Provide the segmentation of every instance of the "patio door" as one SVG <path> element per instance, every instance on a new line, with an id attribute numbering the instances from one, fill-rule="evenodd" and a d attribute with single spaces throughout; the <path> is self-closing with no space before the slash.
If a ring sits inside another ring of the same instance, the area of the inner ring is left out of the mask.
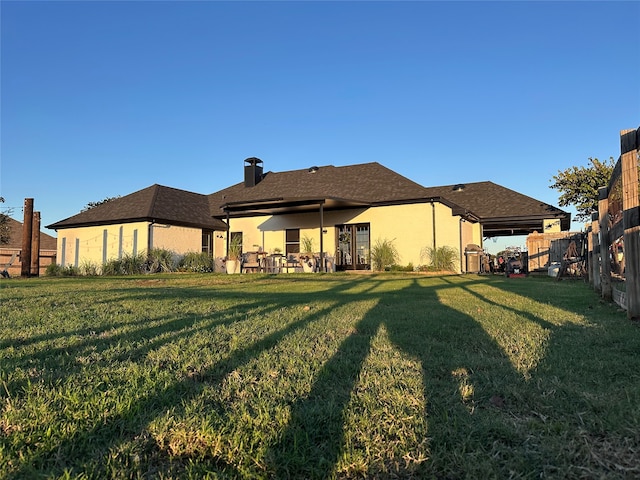
<path id="1" fill-rule="evenodd" d="M 370 224 L 365 223 L 359 224 L 348 224 L 336 226 L 337 237 L 336 242 L 336 270 L 368 270 L 370 267 Z"/>

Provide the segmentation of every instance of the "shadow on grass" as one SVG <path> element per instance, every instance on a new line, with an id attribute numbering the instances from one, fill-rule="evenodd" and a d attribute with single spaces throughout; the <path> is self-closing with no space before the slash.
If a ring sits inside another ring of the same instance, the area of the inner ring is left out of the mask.
<path id="1" fill-rule="evenodd" d="M 305 293 L 293 293 L 285 288 L 290 282 L 315 282 L 302 277 L 281 277 L 263 280 L 271 285 L 264 291 L 245 292 L 223 285 L 213 291 L 232 304 L 203 315 L 177 312 L 156 318 L 125 322 L 134 328 L 108 338 L 88 334 L 86 327 L 75 332 L 83 338 L 68 349 L 61 348 L 35 359 L 41 367 L 60 369 L 62 377 L 81 374 L 81 366 L 62 360 L 105 350 L 130 336 L 140 339 L 139 344 L 115 359 L 139 361 L 168 343 L 185 340 L 209 329 L 250 321 L 282 308 L 297 308 L 321 298 L 328 306 L 301 314 L 285 325 L 267 332 L 255 342 L 224 350 L 221 360 L 200 372 L 198 378 L 177 377 L 173 383 L 142 392 L 119 412 L 111 414 L 49 448 L 26 447 L 30 464 L 21 464 L 10 473 L 17 478 L 38 474 L 61 475 L 67 467 L 74 474 L 100 475 L 109 469 L 108 452 L 119 444 L 143 436 L 148 424 L 171 408 L 184 415 L 184 405 L 201 394 L 204 388 L 219 387 L 228 375 L 273 348 L 290 335 L 321 319 L 335 306 L 366 299 L 375 303 L 318 371 L 307 394 L 292 399 L 289 422 L 273 445 L 266 445 L 266 466 L 238 466 L 214 455 L 194 459 L 210 472 L 233 478 L 247 476 L 281 478 L 326 478 L 356 474 L 348 471 L 335 472 L 345 451 L 345 416 L 376 336 L 383 333 L 401 353 L 417 361 L 421 368 L 428 457 L 406 465 L 402 452 L 388 451 L 389 457 L 367 466 L 364 476 L 461 478 L 488 472 L 514 472 L 521 476 L 575 472 L 548 464 L 553 452 L 543 444 L 549 426 L 542 417 L 554 415 L 563 426 L 578 422 L 578 417 L 567 420 L 562 417 L 573 414 L 572 398 L 563 403 L 551 402 L 550 397 L 567 383 L 567 394 L 582 394 L 577 403 L 595 415 L 603 405 L 590 403 L 584 395 L 593 391 L 588 370 L 600 367 L 599 378 L 606 374 L 604 364 L 567 358 L 563 352 L 615 337 L 606 326 L 583 339 L 577 335 L 589 330 L 587 325 L 554 323 L 531 311 L 519 309 L 475 288 L 488 285 L 508 295 L 527 295 L 526 283 L 510 284 L 501 279 L 376 277 L 327 279 L 323 289 Z M 519 316 L 523 322 L 533 322 L 550 334 L 543 360 L 530 381 L 516 370 L 503 346 L 473 316 L 442 302 L 442 293 L 451 292 L 463 302 L 473 299 L 484 307 Z M 113 291 L 115 301 L 157 298 L 186 302 L 211 296 L 212 289 L 197 287 L 175 288 L 141 288 Z M 159 463 L 138 470 L 139 475 L 151 477 L 157 472 L 179 475 L 191 458 L 167 459 L 166 452 L 155 455 L 153 441 L 149 440 L 149 458 Z M 628 350 L 617 356 L 612 371 L 619 375 L 623 363 L 639 372 L 637 350 L 634 358 Z M 566 307 L 547 295 L 530 295 L 531 300 L 561 309 Z M 517 423 L 522 420 L 544 433 L 532 440 L 531 435 Z M 542 411 L 548 398 L 551 405 L 562 405 L 560 412 Z M 233 406 L 213 405 L 223 418 Z M 17 357 L 14 367 L 31 359 L 25 356 Z M 605 423 L 594 421 L 592 427 L 605 431 Z M 637 389 L 630 392 L 630 405 L 638 396 Z M 640 345 L 638 334 L 630 340 L 634 346 Z M 588 307 L 572 306 L 579 315 Z M 22 344 L 34 346 L 37 341 L 27 339 Z M 38 340 L 44 342 L 54 336 L 41 335 Z M 21 388 L 16 383 L 8 388 L 14 392 Z"/>
<path id="2" fill-rule="evenodd" d="M 404 478 L 418 477 L 429 472 L 434 475 L 452 474 L 453 478 L 461 474 L 465 460 L 460 458 L 465 452 L 455 452 L 455 445 L 469 445 L 477 431 L 478 406 L 461 395 L 461 381 L 475 385 L 474 402 L 487 409 L 491 409 L 490 398 L 502 398 L 503 392 L 492 390 L 492 375 L 500 376 L 500 385 L 506 376 L 513 385 L 522 380 L 493 339 L 486 334 L 473 318 L 443 306 L 437 296 L 437 290 L 458 287 L 444 281 L 430 280 L 431 287 L 414 280 L 400 291 L 377 295 L 372 287 L 366 295 L 378 296 L 378 302 L 357 325 L 355 332 L 343 341 L 338 351 L 321 369 L 309 394 L 292 405 L 291 420 L 279 443 L 272 448 L 272 477 L 322 479 L 336 476 L 350 476 L 354 472 L 334 472 L 335 467 L 344 449 L 344 414 L 365 361 L 370 352 L 372 340 L 383 325 L 392 343 L 401 351 L 418 361 L 422 367 L 424 395 L 427 400 L 426 417 L 431 455 L 430 462 L 402 467 L 403 458 L 387 458 L 364 474 L 371 477 L 398 476 Z M 487 430 L 475 442 L 495 441 L 497 437 Z M 523 438 L 512 438 L 508 441 L 519 442 Z M 499 434 L 503 442 L 505 436 L 502 430 Z M 475 417 L 469 412 L 476 408 Z"/>
<path id="3" fill-rule="evenodd" d="M 59 475 L 68 469 L 74 474 L 87 473 L 99 476 L 107 472 L 108 450 L 128 439 L 139 437 L 149 422 L 169 409 L 184 405 L 188 400 L 197 396 L 205 386 L 209 387 L 219 385 L 228 374 L 274 346 L 289 334 L 317 320 L 326 312 L 320 309 L 300 316 L 285 326 L 267 334 L 258 341 L 227 352 L 224 358 L 204 371 L 200 371 L 197 379 L 182 378 L 167 386 L 143 392 L 121 412 L 108 416 L 92 426 L 79 431 L 50 448 L 37 448 L 26 444 L 24 454 L 30 459 L 10 473 L 16 478 L 25 478 L 42 473 Z M 263 294 L 232 291 L 225 292 L 223 288 L 217 291 L 228 300 L 236 295 L 244 301 L 200 318 L 198 328 L 191 327 L 194 317 L 165 317 L 152 320 L 158 324 L 152 327 L 145 327 L 143 322 L 137 322 L 138 328 L 107 339 L 90 337 L 69 348 L 46 352 L 34 359 L 39 368 L 59 370 L 60 378 L 79 374 L 82 368 L 74 362 L 66 363 L 65 358 L 73 359 L 95 349 L 103 351 L 127 336 L 150 339 L 143 346 L 129 350 L 126 355 L 139 360 L 148 352 L 170 342 L 197 334 L 201 330 L 248 321 L 250 311 L 254 315 L 264 315 L 276 309 L 300 307 L 308 301 L 308 295 L 282 293 L 275 298 L 271 293 Z M 136 295 L 148 300 L 151 295 L 174 296 L 177 300 L 191 294 L 186 289 L 174 289 L 170 291 L 137 291 Z M 234 468 L 221 459 L 213 458 L 209 460 L 213 468 L 234 476 Z M 338 296 L 344 282 L 339 282 L 325 291 L 323 295 Z M 17 385 L 5 386 L 14 395 L 21 387 Z M 180 458 L 169 468 L 180 470 Z M 221 323 L 218 319 L 221 315 L 229 317 Z M 96 464 L 96 458 L 101 458 L 102 467 Z"/>

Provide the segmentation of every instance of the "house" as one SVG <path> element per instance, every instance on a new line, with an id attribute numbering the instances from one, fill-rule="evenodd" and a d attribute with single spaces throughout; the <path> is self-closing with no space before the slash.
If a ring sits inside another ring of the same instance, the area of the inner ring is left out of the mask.
<path id="1" fill-rule="evenodd" d="M 165 248 L 176 252 L 205 251 L 216 257 L 224 257 L 229 240 L 235 237 L 242 243 L 244 251 L 282 252 L 286 255 L 300 252 L 302 239 L 311 238 L 318 256 L 331 258 L 337 270 L 367 270 L 371 268 L 370 248 L 379 240 L 393 241 L 401 256 L 400 263 L 418 265 L 426 263 L 422 253 L 426 247 L 453 246 L 460 254 L 459 272 L 465 271 L 464 252 L 468 245 L 481 245 L 485 236 L 523 234 L 542 230 L 550 224 L 559 229 L 569 229 L 570 214 L 549 205 L 490 182 L 426 188 L 376 162 L 336 167 L 331 165 L 281 172 L 264 172 L 262 160 L 252 157 L 244 161 L 244 181 L 214 193 L 206 195 L 156 185 L 108 202 L 48 226 L 58 232 L 58 261 L 64 265 L 88 261 L 101 264 L 112 258 L 154 248 Z"/>
<path id="2" fill-rule="evenodd" d="M 7 273 L 11 276 L 20 276 L 22 267 L 20 255 L 23 243 L 23 223 L 20 222 L 10 217 L 7 217 L 9 232 L 9 243 L 0 245 L 0 270 L 4 271 L 6 266 Z M 42 275 L 44 274 L 48 265 L 56 262 L 57 239 L 43 232 L 40 232 L 39 243 L 39 253 L 37 262 L 39 266 L 37 274 Z M 32 262 L 32 273 L 35 273 L 35 263 Z M 12 257 L 14 260 L 11 266 L 7 266 L 11 261 Z M 35 256 L 32 251 L 32 256 Z"/>
<path id="3" fill-rule="evenodd" d="M 213 217 L 214 209 L 210 203 L 208 196 L 159 185 L 153 185 L 144 189 L 99 205 L 46 227 L 58 231 L 58 263 L 63 266 L 71 265 L 77 267 L 84 264 L 103 265 L 109 260 L 127 255 L 137 255 L 155 248 L 161 248 L 181 253 L 202 251 L 214 254 L 213 245 L 214 232 L 226 232 L 227 226 L 223 221 Z"/>

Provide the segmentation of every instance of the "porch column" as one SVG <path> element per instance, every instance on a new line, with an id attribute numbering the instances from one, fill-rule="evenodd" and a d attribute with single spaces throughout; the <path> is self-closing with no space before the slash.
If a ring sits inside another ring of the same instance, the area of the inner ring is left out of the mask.
<path id="1" fill-rule="evenodd" d="M 323 202 L 320 202 L 319 206 L 320 224 L 320 263 L 322 271 L 326 272 L 326 266 L 324 262 L 324 253 L 323 238 L 324 232 L 323 234 L 324 229 L 323 210 Z"/>
<path id="2" fill-rule="evenodd" d="M 225 257 L 228 255 L 230 239 L 229 239 L 231 231 L 230 226 L 230 216 L 228 211 L 226 211 L 226 219 L 227 227 L 226 244 Z"/>

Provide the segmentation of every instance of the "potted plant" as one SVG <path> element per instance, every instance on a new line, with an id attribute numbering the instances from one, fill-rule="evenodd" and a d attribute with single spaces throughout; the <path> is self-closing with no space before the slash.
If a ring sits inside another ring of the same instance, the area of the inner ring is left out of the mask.
<path id="1" fill-rule="evenodd" d="M 242 248 L 241 237 L 237 236 L 233 236 L 230 240 L 227 252 L 225 267 L 226 265 L 226 273 L 231 274 L 240 273 L 241 265 Z"/>
<path id="2" fill-rule="evenodd" d="M 315 264 L 315 260 L 313 252 L 314 248 L 314 244 L 313 239 L 305 235 L 301 240 L 301 253 L 299 257 L 302 264 L 303 270 L 306 274 L 307 273 L 313 272 Z"/>

